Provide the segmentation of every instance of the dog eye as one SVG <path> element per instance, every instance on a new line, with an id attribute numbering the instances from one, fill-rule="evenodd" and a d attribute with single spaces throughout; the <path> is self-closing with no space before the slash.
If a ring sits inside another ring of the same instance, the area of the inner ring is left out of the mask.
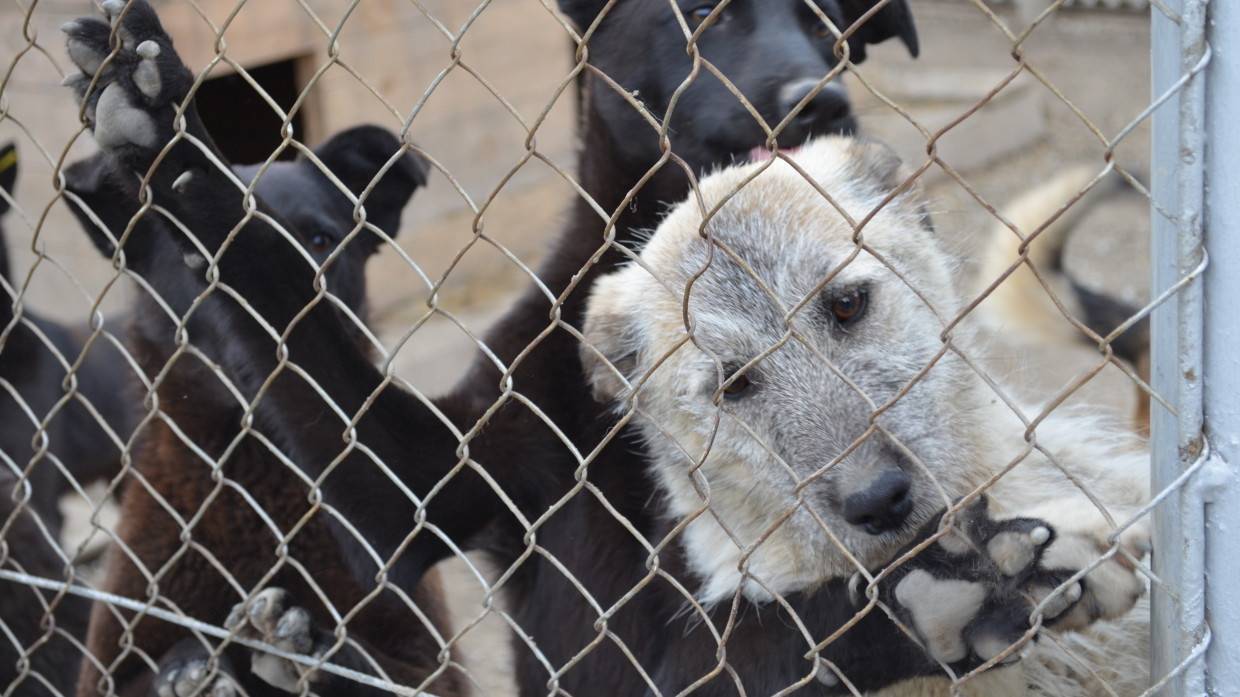
<path id="1" fill-rule="evenodd" d="M 814 26 L 813 31 L 816 37 L 823 39 L 832 39 L 836 38 L 834 33 L 826 23 L 820 20 L 816 20 Z"/>
<path id="2" fill-rule="evenodd" d="M 692 28 L 700 26 L 710 15 L 715 10 L 716 4 L 704 4 L 695 7 L 686 14 L 686 18 Z M 720 23 L 726 18 L 726 10 L 716 18 L 715 25 Z"/>
<path id="3" fill-rule="evenodd" d="M 316 233 L 310 237 L 309 242 L 314 251 L 324 251 L 330 248 L 333 239 L 325 233 Z"/>
<path id="4" fill-rule="evenodd" d="M 739 365 L 730 365 L 724 367 L 730 377 L 735 376 L 723 389 L 725 399 L 733 400 L 738 398 L 748 391 L 754 385 L 748 373 L 736 374 L 740 367 Z"/>
<path id="5" fill-rule="evenodd" d="M 868 292 L 863 288 L 857 288 L 850 291 L 843 295 L 834 298 L 830 304 L 830 312 L 838 324 L 842 327 L 846 327 L 857 322 L 863 316 L 868 304 Z"/>

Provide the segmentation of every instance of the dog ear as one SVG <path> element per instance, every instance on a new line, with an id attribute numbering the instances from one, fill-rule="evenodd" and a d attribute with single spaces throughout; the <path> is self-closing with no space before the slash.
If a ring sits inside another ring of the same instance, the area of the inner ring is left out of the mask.
<path id="1" fill-rule="evenodd" d="M 620 287 L 623 281 L 622 272 L 598 278 L 591 292 L 582 333 L 586 341 L 578 348 L 584 373 L 591 387 L 594 398 L 602 404 L 617 401 L 627 393 L 628 387 L 625 382 L 636 374 L 640 344 L 639 333 Z"/>
<path id="2" fill-rule="evenodd" d="M 889 146 L 881 142 L 857 136 L 848 145 L 848 161 L 853 169 L 854 180 L 872 183 L 878 191 L 888 193 L 901 186 L 911 173 L 897 153 Z"/>
<path id="3" fill-rule="evenodd" d="M 560 10 L 578 29 L 583 31 L 593 23 L 599 13 L 607 4 L 607 0 L 559 0 L 558 5 Z"/>
<path id="4" fill-rule="evenodd" d="M 10 142 L 0 146 L 0 187 L 11 197 L 14 193 L 18 170 L 18 156 L 15 144 Z M 0 196 L 0 214 L 7 212 L 10 207 L 9 200 L 3 196 Z"/>
<path id="5" fill-rule="evenodd" d="M 354 195 L 360 195 L 403 145 L 397 136 L 385 129 L 371 125 L 363 125 L 340 132 L 315 149 L 315 154 Z M 427 180 L 428 165 L 421 157 L 406 151 L 386 171 L 364 202 L 369 221 L 392 237 L 399 232 L 402 211 L 414 194 Z M 365 235 L 360 238 L 371 241 L 377 246 L 380 240 L 372 235 Z"/>
<path id="6" fill-rule="evenodd" d="M 888 0 L 885 5 L 865 21 L 852 36 L 849 42 L 850 54 L 853 63 L 861 63 L 866 58 L 866 45 L 880 43 L 894 37 L 899 38 L 914 59 L 920 54 L 919 40 L 908 0 Z M 840 5 L 849 26 L 855 23 L 882 0 L 841 0 Z M 846 31 L 847 27 L 840 27 L 841 31 Z"/>
<path id="7" fill-rule="evenodd" d="M 903 186 L 913 174 L 913 170 L 905 164 L 892 148 L 881 142 L 856 136 L 849 145 L 849 161 L 855 181 L 870 183 L 879 195 L 885 196 Z M 934 232 L 934 227 L 923 197 L 920 193 L 920 181 L 915 181 L 897 198 L 897 202 L 915 203 L 915 214 L 927 231 Z"/>

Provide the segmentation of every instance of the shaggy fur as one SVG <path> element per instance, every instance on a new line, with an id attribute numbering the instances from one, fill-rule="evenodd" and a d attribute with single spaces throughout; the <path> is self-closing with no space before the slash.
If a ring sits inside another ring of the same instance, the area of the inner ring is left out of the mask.
<path id="1" fill-rule="evenodd" d="M 582 354 L 597 394 L 633 416 L 655 461 L 653 472 L 673 518 L 689 518 L 709 500 L 711 513 L 691 519 L 684 538 L 689 567 L 706 580 L 699 598 L 719 603 L 739 590 L 760 603 L 855 571 L 854 558 L 873 568 L 886 563 L 943 504 L 972 491 L 1017 462 L 990 490 L 995 513 L 1047 520 L 1058 534 L 1040 562 L 1066 579 L 1113 547 L 1109 535 L 1119 534 L 1118 551 L 1138 559 L 1149 547 L 1144 521 L 1118 533 L 1085 492 L 1097 497 L 1114 521 L 1125 522 L 1148 500 L 1148 461 L 1135 440 L 1085 414 L 1055 412 L 1034 431 L 1038 450 L 1025 457 L 1024 425 L 954 351 L 940 356 L 944 327 L 965 307 L 952 282 L 953 262 L 929 228 L 916 194 L 893 194 L 905 178 L 882 146 L 825 138 L 795 152 L 798 171 L 783 161 L 734 167 L 702 180 L 701 198 L 675 207 L 642 250 L 638 261 L 594 284 Z M 1146 674 L 1140 645 L 1148 631 L 1148 608 L 1130 612 L 1145 588 L 1128 558 L 1112 558 L 1061 590 L 1073 604 L 1049 623 L 1058 630 L 1083 629 L 1099 618 L 1121 622 L 1069 638 L 1050 637 L 1022 664 L 975 687 L 979 694 L 1025 694 L 1027 688 L 1063 695 L 1104 694 L 1088 671 L 1104 672 L 1121 694 L 1131 694 Z M 897 530 L 875 535 L 847 519 L 845 502 L 893 468 L 912 478 L 909 522 Z M 867 300 L 863 316 L 845 325 L 826 310 L 842 293 L 861 288 Z M 896 197 L 866 221 L 860 252 L 850 220 L 864 220 L 889 194 Z M 1085 661 L 1072 664 L 1054 646 L 1072 646 Z M 939 600 L 938 611 L 951 615 L 973 609 Z M 952 337 L 955 349 L 969 356 L 969 336 Z M 802 171 L 832 196 L 830 203 L 805 181 Z M 997 537 L 990 543 L 992 555 L 1007 548 L 1008 539 Z M 719 209 L 707 223 L 700 211 Z"/>

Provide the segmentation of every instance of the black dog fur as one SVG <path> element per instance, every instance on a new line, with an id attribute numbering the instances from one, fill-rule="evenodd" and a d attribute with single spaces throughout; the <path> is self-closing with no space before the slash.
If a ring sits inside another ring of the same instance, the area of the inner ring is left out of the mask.
<path id="1" fill-rule="evenodd" d="M 0 340 L 0 378 L 10 383 L 34 415 L 34 420 L 8 390 L 0 390 L 0 471 L 7 456 L 19 470 L 26 470 L 32 488 L 31 506 L 54 535 L 60 531 L 63 518 L 57 503 L 73 486 L 57 466 L 57 460 L 79 484 L 115 476 L 121 465 L 121 449 L 82 402 L 83 397 L 94 407 L 122 444 L 131 436 L 134 420 L 127 365 L 116 347 L 101 336 L 92 345 L 75 372 L 78 386 L 76 395 L 59 410 L 46 427 L 48 452 L 32 464 L 35 453 L 36 419 L 43 420 L 66 394 L 66 366 L 39 336 L 41 332 L 69 365 L 77 361 L 92 330 L 86 325 L 67 327 L 24 308 L 16 323 L 11 294 L 0 290 L 0 332 L 8 331 L 7 337 Z M 12 195 L 18 170 L 16 146 L 9 144 L 0 149 L 0 162 L 8 164 L 0 173 L 0 185 Z M 6 236 L 0 223 L 0 274 L 11 288 L 20 282 L 11 275 Z M 0 196 L 0 216 L 9 210 L 9 202 Z M 123 326 L 124 321 L 113 320 L 109 327 Z"/>
<path id="2" fill-rule="evenodd" d="M 610 437 L 616 419 L 594 400 L 583 378 L 576 339 L 591 281 L 623 259 L 604 243 L 604 221 L 582 200 L 539 278 L 561 302 L 554 305 L 541 289 L 530 289 L 484 338 L 511 375 L 513 395 L 500 392 L 505 376 L 489 358 L 480 356 L 458 387 L 429 408 L 420 398 L 391 387 L 349 337 L 339 315 L 322 302 L 303 314 L 314 297 L 311 271 L 291 247 L 260 219 L 248 222 L 221 257 L 221 277 L 281 331 L 298 317 L 287 342 L 290 355 L 348 415 L 358 414 L 356 436 L 424 502 L 410 501 L 366 455 L 354 449 L 323 481 L 324 493 L 383 555 L 400 553 L 390 575 L 402 587 L 412 588 L 432 564 L 450 553 L 435 533 L 445 534 L 463 546 L 488 548 L 504 567 L 516 566 L 505 587 L 513 598 L 514 617 L 557 673 L 551 678 L 544 663 L 517 641 L 519 693 L 536 696 L 556 687 L 570 694 L 674 694 L 700 679 L 699 695 L 769 694 L 799 684 L 796 694 L 837 694 L 846 689 L 821 678 L 817 655 L 832 662 L 862 691 L 942 670 L 880 612 L 869 612 L 842 637 L 816 652 L 779 605 L 744 602 L 728 641 L 725 666 L 708 623 L 685 618 L 686 597 L 676 582 L 694 587 L 673 540 L 656 555 L 650 551 L 670 532 L 635 440 Z M 618 210 L 616 242 L 636 244 L 635 230 L 654 228 L 667 203 L 684 199 L 693 176 L 766 144 L 763 130 L 726 115 L 734 98 L 708 77 L 684 92 L 672 122 L 675 161 L 656 171 L 631 200 L 627 194 L 660 157 L 654 133 L 594 79 L 587 84 L 579 181 L 604 211 Z M 738 83 L 761 112 L 779 114 L 777 89 L 791 77 L 822 77 L 834 63 L 832 39 L 808 40 L 819 32 L 801 0 L 736 1 L 724 21 L 702 35 L 702 53 L 726 71 L 753 72 Z M 590 46 L 594 62 L 661 115 L 689 69 L 680 26 L 658 0 L 618 3 L 594 33 Z M 150 177 L 154 195 L 214 251 L 245 215 L 235 188 L 199 150 L 183 143 L 172 148 Z M 311 477 L 320 477 L 342 450 L 346 424 L 299 378 L 285 370 L 270 386 L 257 410 L 263 428 Z M 276 367 L 273 341 L 233 300 L 216 293 L 201 306 L 200 323 L 228 328 L 222 363 L 251 396 Z M 825 638 L 858 613 L 842 578 L 786 599 L 817 640 Z M 148 115 L 160 145 L 171 137 L 172 106 L 188 92 L 189 73 L 161 53 L 162 92 L 147 100 L 120 74 L 113 83 Z M 905 1 L 888 2 L 848 43 L 854 61 L 864 54 L 865 44 L 899 35 L 915 52 L 916 40 Z M 812 112 L 792 134 L 796 143 L 813 134 L 853 129 L 836 104 Z M 171 48 L 145 2 L 132 2 L 130 33 Z M 148 173 L 156 151 L 130 143 L 113 144 L 111 151 L 133 172 Z M 348 533 L 335 528 L 355 575 L 370 579 L 377 570 Z M 590 25 L 604 0 L 563 1 L 562 6 L 578 28 Z M 843 28 L 869 11 L 869 2 L 821 3 Z M 553 422 L 589 462 L 585 477 L 608 501 L 578 489 L 581 461 L 545 422 Z M 454 430 L 465 432 L 502 399 L 483 427 L 462 447 Z M 708 611 L 714 628 L 725 627 L 731 606 Z M 187 284 L 154 269 L 158 287 Z M 191 107 L 186 111 L 190 133 L 201 134 L 201 122 Z M 589 603 L 562 569 L 546 560 L 554 557 L 593 598 Z M 784 43 L 797 48 L 779 59 L 762 57 Z M 975 656 L 952 667 L 959 672 L 979 665 Z M 408 539 L 424 512 L 427 527 Z M 188 186 L 172 188 L 188 172 Z"/>
<path id="3" fill-rule="evenodd" d="M 0 692 L 28 697 L 48 697 L 71 694 L 76 676 L 72 668 L 82 656 L 73 642 L 85 635 L 90 606 L 86 599 L 68 594 L 58 597 L 56 592 L 27 586 L 0 578 L 0 620 L 21 646 L 29 651 L 29 672 L 23 672 L 19 667 L 20 655 L 7 636 L 0 640 Z M 9 472 L 0 471 L 0 530 L 5 531 L 0 541 L 0 569 L 56 580 L 64 579 L 65 564 L 40 530 L 28 505 L 17 508 L 15 498 L 17 479 Z"/>
<path id="4" fill-rule="evenodd" d="M 242 588 L 255 589 L 275 563 L 278 542 L 249 503 L 229 487 L 219 491 L 211 469 L 164 421 L 155 419 L 141 428 L 135 448 L 135 466 L 145 482 L 126 480 L 118 535 L 147 569 L 163 569 L 182 549 L 182 526 L 148 490 L 148 486 L 185 520 L 203 511 L 192 538 L 208 555 L 191 551 L 167 568 L 160 580 L 160 593 L 191 617 L 220 625 L 240 598 L 219 570 L 223 567 Z M 318 264 L 343 245 L 326 274 L 327 283 L 349 309 L 363 319 L 366 315 L 365 264 L 381 245 L 381 237 L 367 229 L 345 242 L 344 236 L 353 226 L 352 204 L 308 159 L 273 163 L 254 186 L 264 202 L 274 205 L 288 229 Z M 131 639 L 139 651 L 159 658 L 159 673 L 151 674 L 133 652 L 121 655 L 122 628 L 110 608 L 95 606 L 86 643 L 98 662 L 84 661 L 77 695 L 101 695 L 108 684 L 96 665 L 106 666 L 112 689 L 124 697 L 153 694 L 152 681 L 193 661 L 205 661 L 209 651 L 181 627 L 149 618 L 134 626 Z M 219 459 L 239 432 L 243 410 L 217 377 L 194 356 L 179 357 L 157 390 L 161 410 L 190 442 Z M 438 646 L 392 593 L 386 592 L 373 599 L 349 626 L 351 635 L 365 645 L 391 675 L 416 684 L 438 669 Z M 115 240 L 138 211 L 136 183 L 106 152 L 67 168 L 66 186 L 85 206 L 74 210 L 103 254 L 112 256 Z M 200 275 L 206 260 L 167 241 L 174 233 L 167 221 L 154 216 L 139 218 L 124 248 L 133 269 L 149 280 L 176 314 L 183 316 L 204 286 Z M 242 487 L 285 532 L 296 528 L 310 510 L 304 485 L 258 440 L 246 437 L 223 463 L 220 474 Z M 346 570 L 323 515 L 315 515 L 289 543 L 289 555 L 310 570 L 316 583 L 342 614 L 363 601 L 374 580 L 357 581 Z M 342 131 L 315 150 L 315 155 L 356 194 L 361 192 L 399 150 L 401 144 L 390 132 L 371 125 Z M 425 182 L 425 164 L 406 153 L 394 161 L 368 200 L 367 212 L 385 234 L 396 235 L 405 204 Z M 139 293 L 129 345 L 149 377 L 159 374 L 176 350 L 174 324 L 149 294 Z M 149 580 L 128 555 L 112 550 L 102 588 L 114 594 L 144 599 Z M 242 669 L 249 654 L 235 645 L 226 651 L 219 666 L 249 695 L 284 694 Z M 193 343 L 211 357 L 232 339 L 217 326 L 195 320 L 189 324 Z M 442 628 L 442 600 L 435 578 L 428 578 L 413 595 L 421 608 Z M 314 593 L 296 568 L 286 566 L 269 580 L 306 600 Z M 447 673 L 430 683 L 436 694 L 452 696 L 461 692 L 456 676 Z M 348 645 L 332 660 L 366 672 L 370 667 Z M 336 694 L 335 676 L 322 674 L 313 682 L 317 694 Z M 360 331 L 342 334 L 355 352 L 369 356 Z M 238 166 L 233 171 L 243 182 L 254 179 L 258 166 Z M 316 604 L 310 610 L 315 623 L 329 623 L 329 610 Z M 396 632 L 408 640 L 389 648 L 385 640 Z M 347 694 L 373 694 L 349 682 Z M 87 209 L 99 217 L 107 232 L 91 221 Z"/>

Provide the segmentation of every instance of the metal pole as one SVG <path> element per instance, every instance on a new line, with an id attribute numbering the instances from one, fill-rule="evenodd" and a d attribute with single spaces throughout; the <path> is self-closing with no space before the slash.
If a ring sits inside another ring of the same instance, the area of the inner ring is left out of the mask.
<path id="1" fill-rule="evenodd" d="M 1240 314 L 1240 190 L 1240 128 L 1240 6 L 1233 0 L 1212 3 L 1207 37 L 1214 54 L 1207 75 L 1206 128 L 1206 195 L 1205 240 L 1210 263 L 1205 276 L 1204 374 L 1205 428 L 1211 451 L 1209 487 L 1206 493 L 1206 616 L 1214 638 L 1206 653 L 1207 691 L 1211 696 L 1240 695 L 1240 541 L 1240 478 L 1236 474 L 1236 465 L 1240 464 Z"/>
<path id="2" fill-rule="evenodd" d="M 1155 511 L 1153 570 L 1162 582 L 1152 589 L 1151 677 L 1156 681 L 1179 671 L 1158 694 L 1168 697 L 1196 697 L 1205 693 L 1205 661 L 1186 661 L 1208 636 L 1205 621 L 1205 568 L 1204 511 L 1196 475 L 1172 492 Z M 1198 72 L 1152 114 L 1152 286 L 1155 296 L 1193 273 L 1202 263 L 1202 231 L 1204 119 L 1204 75 Z M 1155 493 L 1164 491 L 1189 469 L 1199 467 L 1208 450 L 1202 437 L 1202 283 L 1199 277 L 1154 311 L 1152 319 L 1152 386 L 1176 408 L 1173 414 L 1156 403 L 1152 404 L 1152 488 Z M 1199 68 L 1208 51 L 1204 40 L 1206 0 L 1172 0 L 1162 3 L 1175 16 L 1169 16 L 1156 5 L 1151 9 L 1153 98 L 1158 99 Z"/>

